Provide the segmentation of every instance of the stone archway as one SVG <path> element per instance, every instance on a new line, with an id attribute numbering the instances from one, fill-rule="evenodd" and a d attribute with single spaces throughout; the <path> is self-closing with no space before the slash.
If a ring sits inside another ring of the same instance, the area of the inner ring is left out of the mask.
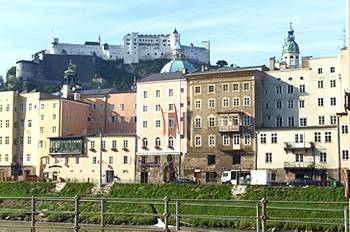
<path id="1" fill-rule="evenodd" d="M 163 180 L 165 183 L 174 182 L 176 179 L 177 171 L 176 173 L 176 168 L 174 166 L 174 157 L 172 155 L 168 155 L 167 158 L 167 163 L 163 170 Z"/>

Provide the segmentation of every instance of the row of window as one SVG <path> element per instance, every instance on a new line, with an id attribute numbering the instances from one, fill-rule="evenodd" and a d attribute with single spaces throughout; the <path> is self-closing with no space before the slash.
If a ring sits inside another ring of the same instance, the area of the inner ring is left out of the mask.
<path id="1" fill-rule="evenodd" d="M 291 109 L 299 107 L 300 108 L 305 108 L 305 100 L 298 100 L 299 104 L 298 106 L 294 103 L 296 103 L 295 100 L 288 100 L 285 105 L 287 108 Z M 276 103 L 275 108 L 278 109 L 282 109 L 284 104 L 284 101 L 282 100 L 277 100 Z M 317 105 L 319 106 L 323 106 L 325 105 L 325 101 L 324 98 L 318 98 L 317 101 Z M 332 106 L 336 106 L 336 97 L 331 97 L 330 100 L 330 105 Z M 268 103 L 266 103 L 265 106 L 266 109 L 270 109 L 270 104 Z"/>
<path id="2" fill-rule="evenodd" d="M 302 133 L 296 133 L 295 136 L 294 142 L 299 143 L 304 143 L 305 141 L 305 135 Z M 328 132 L 324 132 L 324 142 L 332 142 L 332 134 L 329 130 Z M 321 137 L 321 132 L 314 132 L 314 142 L 322 142 Z M 261 135 L 260 133 L 260 143 L 262 144 L 266 144 L 267 142 L 267 135 L 266 133 L 262 133 Z M 271 143 L 278 143 L 277 137 L 277 133 L 271 133 L 270 138 Z"/>
<path id="3" fill-rule="evenodd" d="M 232 115 L 228 116 L 222 115 L 224 116 L 219 116 L 219 126 L 236 126 L 241 125 L 239 115 Z M 216 116 L 212 115 L 207 118 L 207 126 L 210 128 L 216 127 Z M 202 128 L 202 121 L 203 121 L 201 116 L 196 116 L 194 119 L 193 124 L 194 128 Z M 245 126 L 250 126 L 251 124 L 251 117 L 247 115 L 244 115 L 243 118 L 242 125 Z"/>
<path id="4" fill-rule="evenodd" d="M 168 104 L 168 111 L 174 111 L 176 108 L 175 104 Z M 155 111 L 160 111 L 162 110 L 161 105 L 157 104 L 156 106 L 155 104 Z M 142 107 L 142 111 L 144 112 L 148 112 L 148 107 L 147 105 L 143 105 Z M 184 106 L 183 103 L 180 103 L 180 107 L 183 107 Z"/>
<path id="5" fill-rule="evenodd" d="M 286 121 L 280 116 L 277 116 L 275 119 L 275 126 L 278 127 L 282 127 L 287 125 L 289 127 L 296 127 L 296 126 L 304 127 L 308 126 L 308 118 L 304 117 L 300 118 L 299 120 L 299 124 L 297 125 L 297 123 L 295 119 L 296 118 L 292 116 L 288 117 Z M 326 123 L 325 116 L 318 116 L 318 125 L 326 125 Z M 337 120 L 336 116 L 332 115 L 329 118 L 329 125 L 336 125 Z M 267 120 L 269 120 L 272 118 L 269 116 L 267 116 Z"/>
<path id="6" fill-rule="evenodd" d="M 173 97 L 174 95 L 174 89 L 168 89 L 168 93 L 167 96 L 169 97 Z M 156 98 L 160 98 L 161 96 L 161 90 L 156 90 L 155 92 L 155 96 Z M 143 98 L 148 98 L 149 96 L 149 92 L 147 91 L 143 91 Z M 180 91 L 183 92 L 184 92 L 184 88 L 181 88 Z"/>
<path id="7" fill-rule="evenodd" d="M 235 146 L 239 146 L 241 143 L 241 135 L 239 134 L 233 134 L 232 137 L 232 145 Z M 227 135 L 224 135 L 220 138 L 222 138 L 221 144 L 225 146 L 227 146 L 231 145 L 231 136 Z M 202 146 L 202 136 L 200 135 L 195 135 L 194 138 L 194 145 L 195 147 L 199 147 Z M 216 144 L 216 136 L 213 134 L 208 136 L 208 146 L 215 146 Z M 251 145 L 251 136 L 250 134 L 246 134 L 242 136 L 243 142 L 243 144 L 246 145 Z"/>
<path id="8" fill-rule="evenodd" d="M 295 156 L 295 162 L 299 163 L 303 163 L 304 161 L 304 154 L 300 153 L 296 153 Z M 267 152 L 266 154 L 265 152 L 265 163 L 272 163 L 273 161 L 273 157 L 271 152 Z M 327 153 L 325 152 L 320 152 L 319 156 L 320 158 L 319 162 L 320 161 L 322 163 L 326 163 L 327 161 Z"/>
<path id="9" fill-rule="evenodd" d="M 92 110 L 104 110 L 105 103 L 104 105 L 104 103 L 102 104 L 92 104 L 91 107 Z M 125 104 L 121 104 L 120 103 L 119 108 L 121 111 L 125 111 Z M 110 110 L 114 110 L 115 108 L 115 104 L 111 104 L 110 106 Z"/>
<path id="10" fill-rule="evenodd" d="M 275 88 L 276 94 L 282 94 L 284 89 L 284 86 L 281 85 L 277 85 Z M 287 85 L 286 93 L 294 93 L 294 91 L 295 87 L 292 85 Z M 321 89 L 324 88 L 324 80 L 318 80 L 317 83 L 317 88 Z M 304 93 L 306 92 L 306 88 L 305 84 L 300 84 L 299 87 L 299 91 L 300 93 Z M 336 80 L 330 80 L 329 85 L 330 88 L 335 88 L 336 86 Z"/>
<path id="11" fill-rule="evenodd" d="M 241 104 L 241 99 L 238 97 L 234 97 L 232 100 L 232 106 L 235 107 L 239 107 Z M 229 107 L 230 105 L 230 99 L 226 97 L 225 96 L 222 100 L 221 107 Z M 251 102 L 251 101 L 249 96 L 244 96 L 246 97 L 243 97 L 242 105 L 245 106 L 250 106 Z M 201 109 L 202 105 L 202 100 L 200 99 L 196 99 L 194 102 L 194 108 L 197 109 Z M 216 106 L 216 100 L 214 99 L 208 99 L 208 108 L 215 108 Z"/>
<path id="12" fill-rule="evenodd" d="M 242 87 L 243 92 L 244 91 L 250 91 L 250 82 L 244 82 L 242 83 L 234 83 L 231 85 L 227 83 L 222 84 L 222 92 L 230 92 L 230 88 L 232 88 L 232 91 L 235 92 L 239 92 Z M 216 85 L 214 84 L 208 84 L 207 87 L 207 92 L 205 93 L 213 93 L 218 92 L 216 89 Z M 194 94 L 201 94 L 202 92 L 202 86 L 194 86 Z"/>
<path id="13" fill-rule="evenodd" d="M 117 148 L 117 142 L 116 140 L 112 140 L 111 143 L 111 148 Z M 95 141 L 90 141 L 90 149 L 94 149 L 96 148 L 96 144 Z M 128 148 L 129 142 L 128 140 L 123 140 L 123 148 Z M 102 149 L 106 149 L 106 146 L 107 144 L 105 140 L 102 140 L 101 143 L 101 147 Z"/>
<path id="14" fill-rule="evenodd" d="M 168 147 L 174 147 L 174 137 L 170 136 L 168 138 Z M 142 141 L 142 146 L 143 148 L 147 148 L 149 144 L 147 138 L 143 138 Z M 155 140 L 154 145 L 155 143 L 155 147 L 161 147 L 161 139 L 158 137 L 156 137 Z"/>
<path id="15" fill-rule="evenodd" d="M 175 128 L 176 124 L 176 120 L 173 118 L 169 118 L 168 121 L 167 127 L 170 128 Z M 160 128 L 161 126 L 161 120 L 155 120 L 155 126 L 156 128 Z M 148 128 L 148 121 L 142 121 L 142 127 L 144 128 Z M 184 118 L 180 118 L 181 122 L 183 119 Z"/>

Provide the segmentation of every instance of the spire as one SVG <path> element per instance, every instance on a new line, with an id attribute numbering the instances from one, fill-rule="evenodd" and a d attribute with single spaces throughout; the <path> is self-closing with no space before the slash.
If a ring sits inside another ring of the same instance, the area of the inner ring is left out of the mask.
<path id="1" fill-rule="evenodd" d="M 99 33 L 98 42 L 100 45 L 101 43 L 101 38 Z"/>
<path id="2" fill-rule="evenodd" d="M 288 38 L 287 39 L 288 41 L 292 41 L 293 40 L 294 42 L 294 31 L 292 27 L 292 22 L 290 22 L 290 30 L 288 32 Z"/>
<path id="3" fill-rule="evenodd" d="M 176 26 L 173 32 L 173 34 L 178 34 L 177 29 L 176 31 Z"/>

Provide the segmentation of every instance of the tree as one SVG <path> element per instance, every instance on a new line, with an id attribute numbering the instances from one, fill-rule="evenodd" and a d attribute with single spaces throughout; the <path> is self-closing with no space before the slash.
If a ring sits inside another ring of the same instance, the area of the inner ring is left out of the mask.
<path id="1" fill-rule="evenodd" d="M 229 64 L 224 60 L 218 60 L 216 64 L 217 64 L 217 66 L 221 67 L 226 66 Z"/>

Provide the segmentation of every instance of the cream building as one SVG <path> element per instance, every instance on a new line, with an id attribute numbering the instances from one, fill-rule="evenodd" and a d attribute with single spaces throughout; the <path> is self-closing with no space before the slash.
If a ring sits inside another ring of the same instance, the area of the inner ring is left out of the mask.
<path id="1" fill-rule="evenodd" d="M 101 175 L 102 184 L 116 181 L 117 182 L 131 183 L 135 181 L 135 170 L 136 138 L 135 134 L 110 134 L 101 136 L 63 136 L 50 138 L 50 158 L 47 159 L 44 169 L 44 176 L 50 180 L 63 180 L 69 182 L 84 182 L 99 183 Z"/>

